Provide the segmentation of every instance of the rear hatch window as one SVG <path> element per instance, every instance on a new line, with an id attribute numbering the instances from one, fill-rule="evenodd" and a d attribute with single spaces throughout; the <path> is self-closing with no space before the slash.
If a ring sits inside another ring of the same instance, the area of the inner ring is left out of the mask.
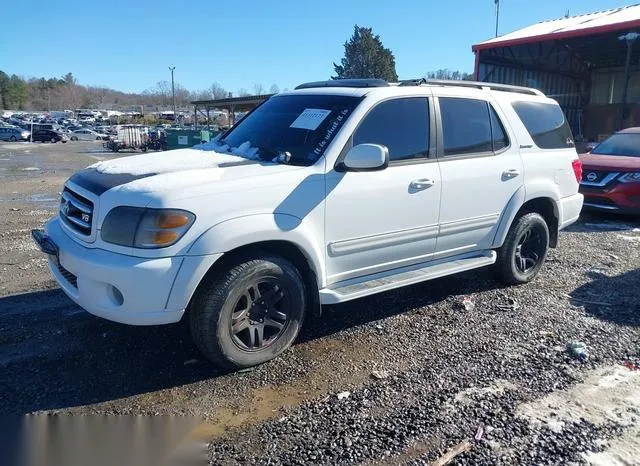
<path id="1" fill-rule="evenodd" d="M 571 148 L 575 147 L 571 130 L 561 108 L 555 104 L 527 101 L 518 101 L 511 104 L 537 146 L 542 149 L 556 149 Z"/>

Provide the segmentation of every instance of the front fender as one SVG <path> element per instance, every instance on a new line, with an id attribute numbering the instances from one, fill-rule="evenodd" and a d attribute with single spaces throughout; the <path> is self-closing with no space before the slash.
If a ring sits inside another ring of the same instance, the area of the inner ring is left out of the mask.
<path id="1" fill-rule="evenodd" d="M 244 246 L 267 241 L 285 241 L 294 245 L 304 254 L 317 278 L 319 287 L 323 287 L 326 276 L 323 251 L 324 239 L 316 234 L 309 224 L 297 217 L 287 214 L 258 214 L 239 217 L 221 222 L 211 227 L 193 242 L 187 252 L 187 256 L 201 256 L 214 254 L 225 253 Z"/>

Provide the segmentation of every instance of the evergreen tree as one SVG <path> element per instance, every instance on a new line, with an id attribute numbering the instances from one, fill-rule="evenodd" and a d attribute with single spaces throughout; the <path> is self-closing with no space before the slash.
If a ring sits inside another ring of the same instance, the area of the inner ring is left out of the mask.
<path id="1" fill-rule="evenodd" d="M 388 49 L 384 47 L 380 39 L 379 35 L 374 35 L 371 28 L 360 27 L 355 24 L 353 36 L 344 44 L 345 50 L 345 56 L 342 58 L 340 66 L 334 63 L 334 67 L 336 75 L 331 79 L 360 78 L 377 78 L 392 82 L 398 81 L 398 77 L 395 68 L 395 59 L 393 53 Z"/>
<path id="2" fill-rule="evenodd" d="M 9 77 L 7 74 L 0 70 L 0 108 L 4 109 L 8 109 L 8 99 Z"/>

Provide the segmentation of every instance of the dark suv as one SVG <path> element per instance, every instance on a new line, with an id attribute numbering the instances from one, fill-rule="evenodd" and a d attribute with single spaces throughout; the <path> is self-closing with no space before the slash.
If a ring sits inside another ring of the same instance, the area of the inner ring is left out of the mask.
<path id="1" fill-rule="evenodd" d="M 33 134 L 33 141 L 38 141 L 45 142 L 49 141 L 53 143 L 60 142 L 66 143 L 68 141 L 68 137 L 64 134 L 51 130 L 43 129 L 35 130 Z"/>

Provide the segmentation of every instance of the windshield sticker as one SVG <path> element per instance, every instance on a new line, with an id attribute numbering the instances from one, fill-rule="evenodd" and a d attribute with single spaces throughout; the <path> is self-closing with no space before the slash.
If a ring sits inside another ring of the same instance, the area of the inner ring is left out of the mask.
<path id="1" fill-rule="evenodd" d="M 330 110 L 318 109 L 305 109 L 295 120 L 290 126 L 290 128 L 294 128 L 310 130 L 316 130 L 318 127 L 331 112 Z"/>
<path id="2" fill-rule="evenodd" d="M 346 117 L 349 113 L 350 109 L 343 109 L 335 118 L 331 125 L 327 128 L 325 136 L 320 140 L 313 151 L 316 156 L 320 156 L 324 151 L 326 147 L 333 137 L 335 132 L 342 123 Z M 313 157 L 309 153 L 309 158 Z"/>

